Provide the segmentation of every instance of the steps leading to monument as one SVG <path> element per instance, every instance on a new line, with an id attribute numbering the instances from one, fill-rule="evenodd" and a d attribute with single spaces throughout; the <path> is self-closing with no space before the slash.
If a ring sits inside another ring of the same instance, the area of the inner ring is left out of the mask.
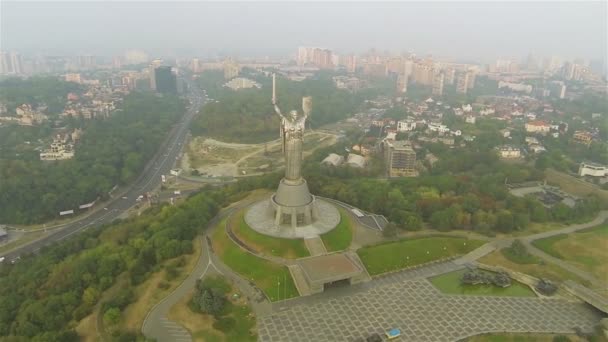
<path id="1" fill-rule="evenodd" d="M 296 287 L 301 297 L 302 296 L 306 296 L 312 294 L 312 292 L 308 284 L 305 279 L 305 277 L 301 268 L 299 265 L 288 265 L 288 269 Z"/>
<path id="2" fill-rule="evenodd" d="M 317 236 L 318 237 L 305 238 L 304 241 L 307 248 L 310 253 L 311 256 L 315 256 L 327 254 L 327 251 L 321 238 Z"/>

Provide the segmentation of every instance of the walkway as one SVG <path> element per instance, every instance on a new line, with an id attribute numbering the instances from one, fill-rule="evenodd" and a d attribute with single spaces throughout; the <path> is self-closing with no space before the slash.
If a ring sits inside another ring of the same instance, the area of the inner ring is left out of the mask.
<path id="1" fill-rule="evenodd" d="M 528 251 L 532 254 L 558 266 L 588 281 L 595 286 L 606 286 L 606 284 L 602 284 L 599 280 L 589 273 L 576 267 L 564 260 L 554 257 L 535 247 L 532 242 L 536 240 L 550 237 L 562 234 L 568 234 L 603 224 L 608 218 L 608 211 L 605 210 L 600 212 L 596 218 L 589 222 L 581 224 L 576 224 L 560 229 L 531 235 L 521 238 L 522 242 L 526 245 Z"/>
<path id="2" fill-rule="evenodd" d="M 210 268 L 215 268 L 209 253 L 210 251 L 207 240 L 203 239 L 202 243 L 203 245 L 199 261 L 190 275 L 170 294 L 155 306 L 151 310 L 146 317 L 142 326 L 142 332 L 145 336 L 153 338 L 160 342 L 168 341 L 192 341 L 190 334 L 187 330 L 178 324 L 169 320 L 167 316 L 172 306 L 176 304 L 179 300 L 190 292 L 194 288 L 196 281 L 204 276 Z"/>
<path id="3" fill-rule="evenodd" d="M 448 271 L 462 267 L 450 262 L 446 262 L 416 271 L 406 271 L 380 278 L 364 284 L 330 290 L 322 294 L 308 297 L 281 306 L 275 314 L 258 318 L 259 341 L 363 341 L 372 333 L 382 333 L 391 328 L 401 328 L 403 341 L 456 341 L 466 337 L 483 333 L 508 331 L 512 332 L 571 333 L 577 328 L 590 332 L 602 316 L 583 304 L 557 299 L 445 295 L 436 290 L 425 277 L 436 272 Z"/>
<path id="4" fill-rule="evenodd" d="M 266 315 L 270 313 L 272 308 L 263 292 L 250 282 L 243 279 L 214 256 L 210 238 L 215 230 L 225 228 L 217 226 L 219 222 L 241 208 L 251 203 L 244 201 L 225 210 L 208 223 L 209 228 L 203 236 L 203 245 L 200 257 L 192 273 L 171 293 L 151 309 L 142 325 L 142 333 L 147 337 L 153 338 L 160 342 L 169 342 L 178 341 L 183 342 L 192 341 L 190 332 L 177 323 L 172 321 L 167 318 L 169 310 L 181 299 L 193 289 L 197 280 L 202 278 L 209 273 L 216 273 L 221 274 L 230 280 L 249 301 L 256 315 Z"/>

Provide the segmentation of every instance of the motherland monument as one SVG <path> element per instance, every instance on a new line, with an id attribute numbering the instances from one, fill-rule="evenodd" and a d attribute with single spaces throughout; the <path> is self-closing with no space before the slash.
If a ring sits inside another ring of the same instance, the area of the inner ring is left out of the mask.
<path id="1" fill-rule="evenodd" d="M 285 160 L 285 173 L 279 184 L 276 192 L 267 200 L 254 204 L 245 215 L 246 222 L 255 230 L 268 235 L 292 238 L 317 235 L 330 230 L 338 224 L 340 218 L 339 213 L 333 205 L 318 199 L 310 193 L 306 180 L 302 177 L 301 172 L 303 152 L 303 142 L 306 119 L 310 116 L 312 109 L 312 97 L 302 97 L 302 113 L 292 109 L 287 116 L 280 110 L 276 95 L 276 75 L 273 73 L 272 102 L 276 113 L 281 118 L 280 133 L 282 148 Z"/>

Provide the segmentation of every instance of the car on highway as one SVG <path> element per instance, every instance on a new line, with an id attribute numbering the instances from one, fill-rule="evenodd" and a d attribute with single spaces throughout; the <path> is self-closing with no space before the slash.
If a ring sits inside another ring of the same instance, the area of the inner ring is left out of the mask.
<path id="1" fill-rule="evenodd" d="M 0 257 L 0 263 L 2 263 L 5 259 L 5 257 Z"/>
<path id="2" fill-rule="evenodd" d="M 103 210 L 108 210 L 108 208 L 106 207 L 104 207 Z"/>
<path id="3" fill-rule="evenodd" d="M 128 197 L 124 196 L 123 195 L 122 199 L 128 199 Z"/>

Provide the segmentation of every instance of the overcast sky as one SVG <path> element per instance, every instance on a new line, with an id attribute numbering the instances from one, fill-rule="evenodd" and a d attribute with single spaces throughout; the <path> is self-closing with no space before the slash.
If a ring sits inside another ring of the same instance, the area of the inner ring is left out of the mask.
<path id="1" fill-rule="evenodd" d="M 373 48 L 395 52 L 410 51 L 420 55 L 449 56 L 461 59 L 488 60 L 500 57 L 522 58 L 531 52 L 537 55 L 558 55 L 570 58 L 605 59 L 607 47 L 607 2 L 540 2 L 534 3 L 424 2 L 386 3 L 356 2 L 314 3 L 292 2 L 288 3 L 268 2 L 152 2 L 148 1 L 122 2 L 31 2 L 2 0 L 0 4 L 1 16 L 1 48 L 5 50 L 36 51 L 54 53 L 111 55 L 120 54 L 127 48 L 141 48 L 153 54 L 164 55 L 173 53 L 210 56 L 220 53 L 240 56 L 293 54 L 299 45 L 328 47 L 340 53 L 360 52 Z"/>

